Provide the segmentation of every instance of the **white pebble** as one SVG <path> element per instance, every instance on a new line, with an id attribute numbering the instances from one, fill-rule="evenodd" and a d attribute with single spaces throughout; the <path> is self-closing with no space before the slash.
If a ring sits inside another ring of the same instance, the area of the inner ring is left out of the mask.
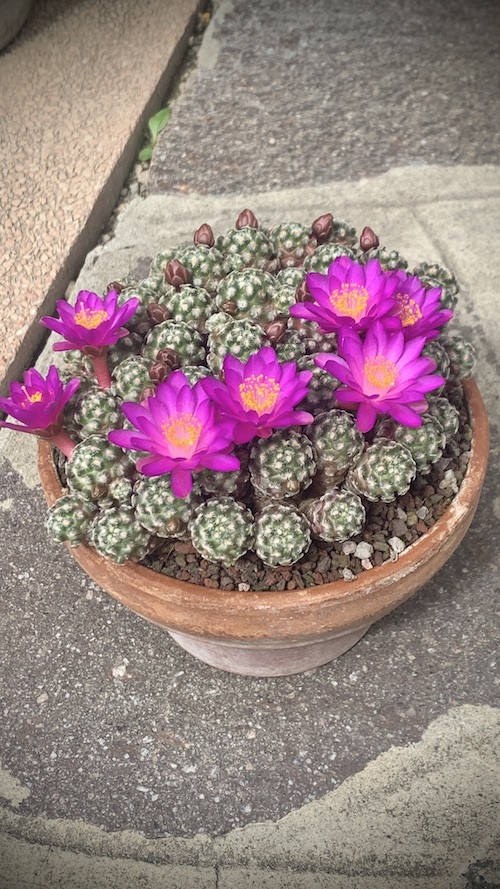
<path id="1" fill-rule="evenodd" d="M 417 511 L 417 515 L 419 519 L 424 519 L 428 516 L 429 512 L 429 508 L 425 506 L 421 506 Z"/>
<path id="2" fill-rule="evenodd" d="M 250 584 L 249 584 L 245 582 L 242 582 L 238 584 L 238 590 L 241 591 L 249 591 L 250 589 Z"/>
<path id="3" fill-rule="evenodd" d="M 406 544 L 401 538 L 397 537 L 393 537 L 388 540 L 389 545 L 395 552 L 399 554 L 403 552 L 406 548 Z"/>
<path id="4" fill-rule="evenodd" d="M 397 513 L 397 517 L 405 522 L 407 518 L 407 514 L 405 510 L 404 510 L 400 507 L 398 507 L 396 511 Z"/>
<path id="5" fill-rule="evenodd" d="M 354 541 L 350 540 L 346 540 L 342 546 L 342 550 L 343 554 L 347 555 L 351 555 L 356 552 L 357 545 Z"/>
<path id="6" fill-rule="evenodd" d="M 351 569 L 345 568 L 342 572 L 343 579 L 348 582 L 353 580 L 355 579 L 355 575 L 353 571 Z"/>
<path id="7" fill-rule="evenodd" d="M 439 484 L 439 489 L 450 489 L 454 493 L 458 493 L 459 487 L 458 483 L 453 470 L 450 469 L 445 471 L 444 478 Z"/>
<path id="8" fill-rule="evenodd" d="M 370 559 L 362 559 L 361 562 L 363 569 L 368 570 L 372 569 L 373 565 Z"/>
<path id="9" fill-rule="evenodd" d="M 372 545 L 367 542 L 363 541 L 358 543 L 355 550 L 355 556 L 361 560 L 365 559 L 369 559 L 373 553 L 374 549 Z"/>

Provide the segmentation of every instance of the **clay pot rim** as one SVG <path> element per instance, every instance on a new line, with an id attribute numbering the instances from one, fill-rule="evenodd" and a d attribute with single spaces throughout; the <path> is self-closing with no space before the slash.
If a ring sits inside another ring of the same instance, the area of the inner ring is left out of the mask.
<path id="1" fill-rule="evenodd" d="M 458 493 L 446 511 L 429 530 L 403 552 L 395 563 L 389 561 L 362 573 L 350 582 L 340 580 L 299 590 L 271 591 L 245 591 L 211 588 L 168 577 L 144 566 L 129 562 L 119 565 L 101 556 L 88 546 L 67 547 L 74 558 L 92 578 L 115 597 L 144 617 L 167 628 L 217 637 L 233 635 L 232 622 L 238 625 L 234 635 L 250 639 L 266 634 L 267 622 L 272 616 L 283 624 L 281 635 L 296 636 L 305 612 L 324 611 L 326 625 L 332 622 L 325 614 L 334 612 L 339 626 L 352 626 L 351 612 L 363 613 L 363 621 L 376 619 L 400 604 L 441 567 L 458 544 L 449 545 L 450 534 L 457 528 L 458 543 L 466 532 L 474 513 L 486 473 L 489 445 L 489 432 L 486 408 L 476 383 L 472 379 L 463 382 L 472 430 L 471 455 L 465 477 Z M 50 443 L 40 439 L 38 465 L 41 482 L 49 506 L 64 494 L 52 460 Z M 410 581 L 408 590 L 401 595 L 397 589 L 397 579 L 407 578 L 433 558 L 436 552 L 435 567 L 424 580 Z M 169 614 L 159 619 L 141 608 L 141 589 L 148 592 L 144 594 Z M 125 586 L 139 590 L 132 598 L 119 590 Z M 449 552 L 443 559 L 439 557 L 440 549 Z M 307 619 L 301 626 L 307 636 Z M 240 625 L 247 621 L 246 629 Z"/>

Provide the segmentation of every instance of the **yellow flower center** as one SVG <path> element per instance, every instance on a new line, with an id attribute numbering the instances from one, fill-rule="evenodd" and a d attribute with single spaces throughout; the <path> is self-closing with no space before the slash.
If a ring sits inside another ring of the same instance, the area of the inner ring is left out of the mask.
<path id="1" fill-rule="evenodd" d="M 330 302 L 336 312 L 339 314 L 351 317 L 357 321 L 365 314 L 366 308 L 369 298 L 369 293 L 365 287 L 354 283 L 343 283 L 340 288 L 333 291 L 330 295 Z"/>
<path id="2" fill-rule="evenodd" d="M 378 355 L 366 360 L 364 364 L 364 376 L 373 388 L 380 392 L 385 391 L 392 387 L 395 383 L 398 376 L 398 372 L 396 364 L 382 355 Z"/>
<path id="3" fill-rule="evenodd" d="M 36 404 L 42 400 L 43 396 L 42 392 L 31 392 L 31 396 L 25 386 L 23 386 L 23 391 L 26 396 L 26 401 L 23 402 L 23 407 L 28 407 L 29 404 Z"/>
<path id="4" fill-rule="evenodd" d="M 422 318 L 422 312 L 417 302 L 407 294 L 398 294 L 396 296 L 400 309 L 399 314 L 403 327 L 412 325 Z"/>
<path id="5" fill-rule="evenodd" d="M 109 316 L 105 310 L 94 310 L 83 308 L 74 314 L 74 322 L 80 326 L 84 327 L 85 329 L 92 330 L 100 326 L 104 321 L 108 320 Z"/>
<path id="6" fill-rule="evenodd" d="M 179 413 L 169 418 L 161 427 L 166 440 L 170 445 L 181 450 L 189 450 L 194 448 L 198 441 L 202 428 L 202 423 L 191 414 L 187 413 Z"/>
<path id="7" fill-rule="evenodd" d="M 274 408 L 280 392 L 280 387 L 275 379 L 268 377 L 262 374 L 248 376 L 239 386 L 240 396 L 243 404 L 246 409 L 256 411 L 259 416 L 269 412 Z"/>

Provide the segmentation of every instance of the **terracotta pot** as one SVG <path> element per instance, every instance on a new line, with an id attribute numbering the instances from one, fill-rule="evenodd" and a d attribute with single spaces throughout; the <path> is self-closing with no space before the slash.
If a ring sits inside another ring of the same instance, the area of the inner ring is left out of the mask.
<path id="1" fill-rule="evenodd" d="M 424 584 L 441 568 L 461 542 L 473 518 L 486 472 L 489 440 L 486 410 L 477 385 L 471 380 L 464 384 L 473 430 L 472 453 L 466 476 L 459 492 L 448 509 L 429 531 L 402 553 L 397 562 L 389 562 L 358 575 L 352 582 L 338 581 L 301 590 L 277 592 L 243 592 L 212 589 L 173 579 L 136 564 L 118 565 L 85 546 L 67 549 L 89 576 L 116 599 L 144 618 L 165 628 L 184 649 L 208 664 L 231 672 L 257 676 L 276 676 L 297 673 L 325 664 L 348 650 L 364 635 L 372 623 L 398 606 Z M 51 447 L 47 442 L 39 441 L 39 473 L 49 506 L 63 494 L 51 457 Z"/>

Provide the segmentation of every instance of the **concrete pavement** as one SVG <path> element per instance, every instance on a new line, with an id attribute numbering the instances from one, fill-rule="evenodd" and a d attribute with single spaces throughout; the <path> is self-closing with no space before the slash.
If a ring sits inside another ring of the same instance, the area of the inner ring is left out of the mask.
<path id="1" fill-rule="evenodd" d="M 182 183 L 174 165 L 185 163 L 184 188 L 152 188 L 148 197 L 135 200 L 121 217 L 113 239 L 88 253 L 76 287 L 97 289 L 135 267 L 147 269 L 147 258 L 163 247 L 189 241 L 201 222 L 209 222 L 217 234 L 229 227 L 247 205 L 265 225 L 291 219 L 306 222 L 329 210 L 360 228 L 368 224 L 412 262 L 434 259 L 453 269 L 462 287 L 457 322 L 479 349 L 477 378 L 488 406 L 493 430 L 490 469 L 478 514 L 459 551 L 429 584 L 405 605 L 379 622 L 353 650 L 333 664 L 300 676 L 269 680 L 230 676 L 196 662 L 159 630 L 124 610 L 81 573 L 63 547 L 47 544 L 43 525 L 45 509 L 36 474 L 34 444 L 30 437 L 0 432 L 0 531 L 3 540 L 0 620 L 6 645 L 1 665 L 3 717 L 0 727 L 0 889 L 106 889 L 134 887 L 296 889 L 472 889 L 498 889 L 500 878 L 498 803 L 498 679 L 499 499 L 498 392 L 500 334 L 497 320 L 496 243 L 500 222 L 500 168 L 476 154 L 472 163 L 429 162 L 417 153 L 396 166 L 386 152 L 386 170 L 360 177 L 353 167 L 294 186 L 286 160 L 279 168 L 281 183 L 260 188 L 254 169 L 251 185 L 213 176 L 199 189 L 198 164 L 191 164 L 197 119 L 209 111 L 212 140 L 227 119 L 226 92 L 216 89 L 222 80 L 238 84 L 251 47 L 254 67 L 268 50 L 267 38 L 248 43 L 259 22 L 253 5 L 245 18 L 242 3 L 221 3 L 206 34 L 205 54 L 175 108 L 152 167 L 169 166 L 170 182 Z M 265 9 L 257 3 L 266 33 L 287 33 L 287 43 L 275 40 L 278 68 L 292 45 L 305 71 L 318 22 L 309 21 L 308 45 L 295 41 L 280 4 Z M 281 107 L 283 92 L 276 91 L 258 116 L 259 122 Z M 462 46 L 469 10 L 453 24 L 455 39 Z M 273 146 L 259 141 L 260 159 L 273 165 Z M 206 148 L 199 156 L 218 170 L 219 154 Z M 476 29 L 471 36 L 475 58 L 481 36 Z M 53 358 L 47 348 L 40 358 L 41 367 Z M 241 146 L 235 146 L 232 163 L 237 168 Z M 352 33 L 353 20 L 345 12 L 344 25 Z M 183 159 L 177 141 L 184 130 Z M 327 61 L 324 46 L 315 62 Z M 317 95 L 308 81 L 310 101 Z"/>

